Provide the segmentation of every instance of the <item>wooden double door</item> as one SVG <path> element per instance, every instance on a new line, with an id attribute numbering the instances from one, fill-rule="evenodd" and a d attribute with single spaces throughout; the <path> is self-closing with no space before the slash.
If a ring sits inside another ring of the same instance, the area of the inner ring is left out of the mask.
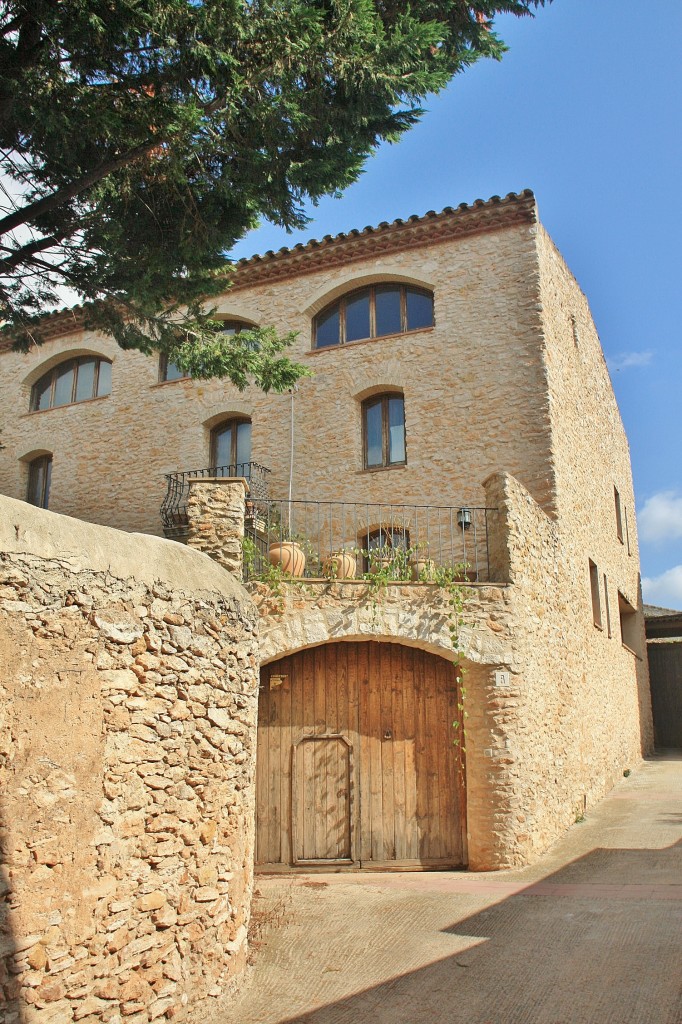
<path id="1" fill-rule="evenodd" d="M 257 865 L 388 867 L 460 867 L 463 862 L 464 791 L 454 723 L 458 720 L 457 679 L 453 663 L 411 647 L 370 641 L 332 643 L 303 651 L 262 667 L 258 731 L 256 861 Z"/>

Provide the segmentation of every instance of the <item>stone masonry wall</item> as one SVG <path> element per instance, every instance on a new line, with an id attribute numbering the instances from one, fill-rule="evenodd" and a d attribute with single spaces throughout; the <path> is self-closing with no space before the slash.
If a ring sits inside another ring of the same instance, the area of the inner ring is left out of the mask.
<path id="1" fill-rule="evenodd" d="M 206 1015 L 206 999 L 219 996 L 244 967 L 252 878 L 254 805 L 253 786 L 258 675 L 255 611 L 247 595 L 230 576 L 204 556 L 173 543 L 90 526 L 0 498 L 0 858 L 0 988 L 5 1024 L 146 1024 L 151 1020 L 178 1020 L 192 1011 Z"/>
<path id="2" fill-rule="evenodd" d="M 645 702 L 631 652 L 614 644 L 612 669 L 594 672 L 585 642 L 586 625 L 576 614 L 577 591 L 583 581 L 574 579 L 572 562 L 561 549 L 561 530 L 520 483 L 507 474 L 494 474 L 485 482 L 486 504 L 500 512 L 489 520 L 491 561 L 503 582 L 499 585 L 462 585 L 466 596 L 459 637 L 463 669 L 463 701 L 466 712 L 466 788 L 469 868 L 483 870 L 532 863 L 587 809 L 604 796 L 626 769 L 636 764 L 647 748 L 649 721 L 640 711 Z M 304 647 L 341 640 L 377 639 L 413 645 L 452 659 L 446 592 L 431 584 L 389 584 L 374 598 L 362 580 L 324 583 L 286 584 L 281 595 L 273 594 L 264 583 L 248 583 L 261 616 L 261 661 L 267 662 Z"/>
<path id="3" fill-rule="evenodd" d="M 294 499 L 477 506 L 483 504 L 482 480 L 501 466 L 517 477 L 545 508 L 554 502 L 547 411 L 537 311 L 538 297 L 535 225 L 525 223 L 394 253 L 355 258 L 346 265 L 308 271 L 301 256 L 299 273 L 284 280 L 236 287 L 216 301 L 221 315 L 300 332 L 291 353 L 315 374 L 300 382 L 294 400 Z M 224 380 L 158 382 L 158 359 L 120 350 L 111 340 L 82 330 L 49 341 L 29 354 L 3 353 L 0 393 L 4 449 L 0 454 L 0 492 L 25 498 L 30 454 L 45 451 L 54 453 L 50 505 L 53 510 L 119 528 L 161 534 L 159 510 L 165 491 L 164 473 L 209 466 L 210 427 L 231 414 L 252 417 L 252 459 L 271 469 L 270 490 L 275 498 L 287 497 L 290 456 L 290 395 L 263 394 L 252 388 L 241 393 Z M 435 326 L 424 330 L 335 348 L 312 350 L 312 323 L 315 312 L 341 291 L 382 279 L 412 282 L 434 290 Z M 82 352 L 96 352 L 113 360 L 111 396 L 40 412 L 29 412 L 30 387 L 42 372 L 61 358 Z M 361 402 L 369 393 L 402 388 L 405 400 L 407 465 L 376 471 L 363 470 Z"/>

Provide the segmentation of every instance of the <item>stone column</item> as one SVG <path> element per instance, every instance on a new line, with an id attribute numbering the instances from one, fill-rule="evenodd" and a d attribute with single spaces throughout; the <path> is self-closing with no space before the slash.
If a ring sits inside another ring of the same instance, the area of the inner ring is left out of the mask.
<path id="1" fill-rule="evenodd" d="M 239 580 L 243 580 L 243 549 L 245 496 L 250 488 L 245 478 L 196 478 L 189 481 L 190 486 L 187 510 L 189 530 L 187 544 L 210 556 Z"/>

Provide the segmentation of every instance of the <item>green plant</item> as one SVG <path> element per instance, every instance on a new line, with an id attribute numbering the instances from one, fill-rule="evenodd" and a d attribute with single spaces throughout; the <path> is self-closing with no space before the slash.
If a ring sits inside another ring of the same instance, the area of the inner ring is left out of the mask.
<path id="1" fill-rule="evenodd" d="M 628 768 L 623 771 L 623 776 L 624 778 L 628 778 L 631 774 L 631 770 Z"/>

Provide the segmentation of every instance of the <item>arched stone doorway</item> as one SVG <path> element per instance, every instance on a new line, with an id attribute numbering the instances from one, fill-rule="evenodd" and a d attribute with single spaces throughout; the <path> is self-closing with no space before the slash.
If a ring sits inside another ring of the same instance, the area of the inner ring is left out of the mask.
<path id="1" fill-rule="evenodd" d="M 459 867 L 465 863 L 465 814 L 463 777 L 457 744 L 458 682 L 453 662 L 416 648 L 388 642 L 332 642 L 292 654 L 262 667 L 258 723 L 256 865 L 266 867 L 427 868 Z"/>

